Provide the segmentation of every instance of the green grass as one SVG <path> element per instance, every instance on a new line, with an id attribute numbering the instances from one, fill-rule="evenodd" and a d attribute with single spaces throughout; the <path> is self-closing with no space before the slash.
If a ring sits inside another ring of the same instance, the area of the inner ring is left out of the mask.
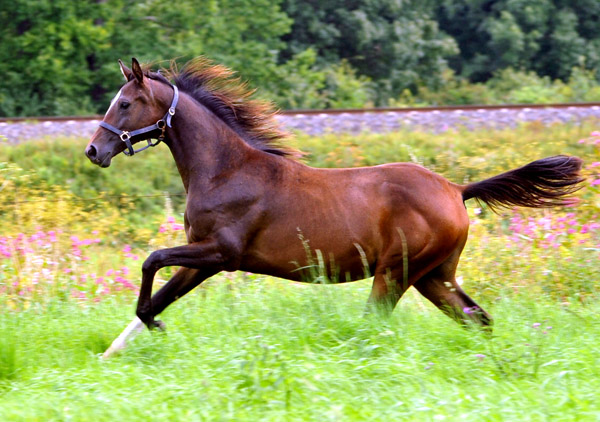
<path id="1" fill-rule="evenodd" d="M 180 181 L 166 149 L 158 148 L 140 158 L 117 158 L 113 168 L 102 171 L 81 157 L 82 143 L 45 141 L 0 147 L 0 218 L 0 246 L 43 232 L 43 243 L 28 239 L 29 251 L 21 254 L 9 247 L 10 257 L 0 256 L 0 421 L 142 421 L 165 420 L 206 421 L 442 421 L 600 421 L 600 334 L 598 268 L 600 245 L 600 186 L 589 186 L 580 192 L 581 206 L 562 210 L 508 212 L 498 217 L 472 203 L 466 204 L 473 224 L 458 270 L 464 289 L 496 319 L 493 336 L 457 325 L 410 289 L 390 319 L 362 315 L 371 284 L 367 281 L 337 286 L 300 285 L 257 275 L 218 275 L 161 314 L 168 328 L 167 334 L 143 332 L 123 354 L 104 362 L 98 357 L 134 316 L 135 297 L 131 291 L 119 291 L 115 270 L 138 286 L 140 262 L 126 255 L 124 245 L 129 244 L 141 259 L 152 250 L 182 243 L 180 230 L 157 231 L 169 215 L 181 219 Z M 400 160 L 418 161 L 456 182 L 479 180 L 547 155 L 569 153 L 584 157 L 589 181 L 598 179 L 599 148 L 594 142 L 577 143 L 597 126 L 597 122 L 578 127 L 570 125 L 547 128 L 532 123 L 513 130 L 434 135 L 416 132 L 380 135 L 299 137 L 297 141 L 309 154 L 308 163 L 322 167 L 367 165 Z M 75 248 L 90 259 L 83 260 L 74 250 L 71 235 L 100 242 Z M 97 278 L 103 278 L 113 290 L 105 295 L 98 292 Z M 57 232 L 58 242 L 48 241 L 50 232 Z M 173 201 L 168 203 L 161 193 L 170 191 Z M 84 202 L 72 195 L 93 198 Z"/>
<path id="2" fill-rule="evenodd" d="M 104 362 L 98 357 L 133 316 L 131 300 L 122 299 L 81 306 L 73 302 L 57 303 L 41 310 L 32 305 L 27 311 L 2 313 L 0 320 L 0 421 L 226 420 L 248 421 L 315 420 L 387 420 L 431 421 L 444 420 L 579 421 L 600 419 L 600 403 L 597 399 L 600 386 L 600 323 L 596 303 L 563 305 L 544 296 L 510 295 L 492 303 L 481 303 L 496 317 L 495 331 L 491 338 L 475 329 L 464 329 L 412 292 L 403 299 L 390 319 L 362 315 L 370 284 L 366 282 L 335 286 L 299 285 L 258 277 L 247 281 L 216 278 L 167 310 L 162 316 L 168 327 L 167 334 L 143 332 L 123 354 Z"/>

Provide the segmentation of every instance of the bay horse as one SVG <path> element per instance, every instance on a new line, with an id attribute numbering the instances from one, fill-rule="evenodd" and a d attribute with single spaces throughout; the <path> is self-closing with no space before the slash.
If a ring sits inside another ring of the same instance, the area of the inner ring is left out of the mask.
<path id="1" fill-rule="evenodd" d="M 296 151 L 286 146 L 287 133 L 278 126 L 271 104 L 251 98 L 252 92 L 228 69 L 203 58 L 192 59 L 180 71 L 173 66 L 163 73 L 150 71 L 133 58 L 131 69 L 118 61 L 126 82 L 116 96 L 84 152 L 93 163 L 106 168 L 117 154 L 135 155 L 133 144 L 143 140 L 149 142 L 142 150 L 163 141 L 172 153 L 187 195 L 184 219 L 187 245 L 153 251 L 142 265 L 142 278 L 136 314 L 149 329 L 165 326 L 155 319 L 166 307 L 210 277 L 222 271 L 242 271 L 264 274 L 296 281 L 307 281 L 311 264 L 311 251 L 315 251 L 328 276 L 345 283 L 374 276 L 368 304 L 379 305 L 391 312 L 405 291 L 412 286 L 441 310 L 460 322 L 472 321 L 483 326 L 491 325 L 491 317 L 462 290 L 455 278 L 458 261 L 467 240 L 469 221 L 464 202 L 472 197 L 494 208 L 514 206 L 547 207 L 564 205 L 566 196 L 579 189 L 582 160 L 563 155 L 541 159 L 489 179 L 465 185 L 455 184 L 421 166 L 410 163 L 392 163 L 371 167 L 330 169 L 312 168 L 298 160 Z M 156 271 L 167 266 L 181 267 L 170 280 L 152 296 L 152 286 Z"/>

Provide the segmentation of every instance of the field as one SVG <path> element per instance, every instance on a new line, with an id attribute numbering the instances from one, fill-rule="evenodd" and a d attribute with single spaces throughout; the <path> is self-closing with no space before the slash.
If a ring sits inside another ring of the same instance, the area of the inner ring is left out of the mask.
<path id="1" fill-rule="evenodd" d="M 583 157 L 588 182 L 571 205 L 561 210 L 543 211 L 511 210 L 497 216 L 474 202 L 467 204 L 472 223 L 470 238 L 459 267 L 459 279 L 465 290 L 495 318 L 493 335 L 457 325 L 410 289 L 389 319 L 363 313 L 370 286 L 369 280 L 345 285 L 298 284 L 259 275 L 239 273 L 217 275 L 164 312 L 167 333 L 143 333 L 121 354 L 105 362 L 98 357 L 133 317 L 141 262 L 150 250 L 182 243 L 182 197 L 174 167 L 165 148 L 115 160 L 114 167 L 102 171 L 84 160 L 82 139 L 45 140 L 0 149 L 0 421 L 219 420 L 251 421 L 310 420 L 356 421 L 371 420 L 595 421 L 600 419 L 600 326 L 598 274 L 600 255 L 600 136 L 597 121 L 583 125 L 546 127 L 530 124 L 511 131 L 449 132 L 439 136 L 419 132 L 382 135 L 297 137 L 297 145 L 308 152 L 307 163 L 318 166 L 354 166 L 401 160 L 420 162 L 458 183 L 485 178 L 549 154 L 568 153 Z M 172 269 L 158 273 L 161 280 L 168 279 Z"/>

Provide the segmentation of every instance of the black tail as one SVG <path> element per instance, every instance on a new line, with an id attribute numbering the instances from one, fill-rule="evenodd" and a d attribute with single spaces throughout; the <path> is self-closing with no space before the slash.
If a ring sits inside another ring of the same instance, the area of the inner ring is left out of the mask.
<path id="1" fill-rule="evenodd" d="M 565 196 L 570 195 L 582 187 L 580 183 L 585 180 L 579 173 L 582 166 L 582 160 L 576 157 L 560 155 L 537 160 L 517 169 L 509 171 L 482 181 L 466 185 L 462 193 L 463 201 L 474 198 L 487 204 L 493 211 L 512 206 L 518 206 L 539 208 L 565 205 Z"/>

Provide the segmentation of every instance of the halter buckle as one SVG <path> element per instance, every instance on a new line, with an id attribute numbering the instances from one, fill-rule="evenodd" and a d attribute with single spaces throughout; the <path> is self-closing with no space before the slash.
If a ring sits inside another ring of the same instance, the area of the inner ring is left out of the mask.
<path id="1" fill-rule="evenodd" d="M 126 142 L 131 139 L 131 135 L 130 135 L 129 131 L 124 131 L 119 135 L 121 140 L 124 142 Z"/>
<path id="2" fill-rule="evenodd" d="M 168 111 L 169 115 L 174 116 L 175 112 L 175 108 L 174 107 L 170 107 Z"/>

